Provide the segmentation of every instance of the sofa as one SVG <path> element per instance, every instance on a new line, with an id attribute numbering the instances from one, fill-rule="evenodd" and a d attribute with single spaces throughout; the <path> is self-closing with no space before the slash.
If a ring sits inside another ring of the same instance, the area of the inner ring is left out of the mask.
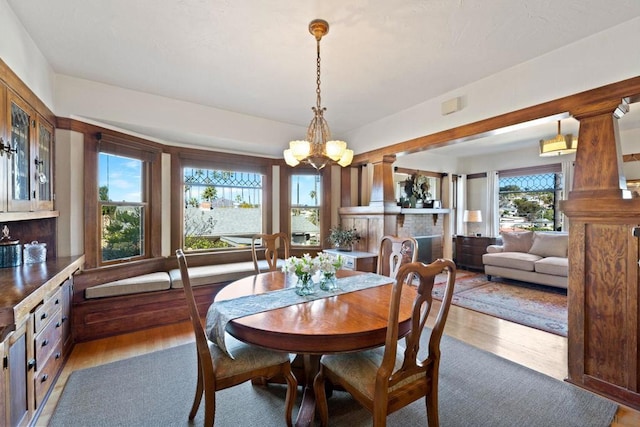
<path id="1" fill-rule="evenodd" d="M 524 232 L 501 232 L 502 245 L 491 245 L 487 247 L 487 253 L 483 254 L 482 259 L 485 273 L 489 281 L 494 276 L 551 286 L 567 289 L 568 283 L 568 234 L 563 232 L 522 231 Z"/>

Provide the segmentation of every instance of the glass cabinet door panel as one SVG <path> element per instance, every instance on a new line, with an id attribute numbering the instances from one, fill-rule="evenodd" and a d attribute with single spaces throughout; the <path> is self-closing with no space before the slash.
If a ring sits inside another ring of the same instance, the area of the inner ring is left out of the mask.
<path id="1" fill-rule="evenodd" d="M 38 190 L 38 209 L 52 209 L 53 194 L 52 193 L 52 165 L 53 143 L 53 134 L 50 127 L 41 121 L 38 124 L 38 149 L 35 160 L 35 166 L 34 177 Z"/>
<path id="2" fill-rule="evenodd" d="M 10 172 L 11 178 L 9 192 L 9 210 L 16 211 L 27 210 L 31 210 L 31 193 L 32 187 L 30 173 L 31 169 L 31 137 L 30 128 L 31 118 L 29 113 L 26 108 L 22 108 L 16 99 L 10 99 L 10 114 L 9 118 L 10 132 L 10 142 L 12 150 Z"/>

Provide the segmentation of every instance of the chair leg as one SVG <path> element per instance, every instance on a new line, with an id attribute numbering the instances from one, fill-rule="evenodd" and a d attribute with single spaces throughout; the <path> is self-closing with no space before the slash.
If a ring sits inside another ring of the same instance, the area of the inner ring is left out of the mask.
<path id="1" fill-rule="evenodd" d="M 204 427 L 213 427 L 214 423 L 215 413 L 215 390 L 211 389 L 209 391 L 205 390 L 204 394 L 205 404 L 205 414 Z"/>
<path id="2" fill-rule="evenodd" d="M 316 406 L 321 423 L 321 427 L 326 427 L 328 424 L 328 408 L 327 399 L 325 391 L 325 381 L 323 373 L 323 369 L 322 365 L 319 372 L 316 376 L 313 384 L 316 401 Z"/>
<path id="3" fill-rule="evenodd" d="M 201 363 L 199 356 L 198 358 L 198 372 L 197 385 L 195 394 L 194 399 L 191 410 L 189 414 L 189 420 L 193 420 L 197 413 L 202 397 L 204 388 L 203 385 L 203 375 Z"/>
<path id="4" fill-rule="evenodd" d="M 438 396 L 437 387 L 431 390 L 425 397 L 426 402 L 427 418 L 429 427 L 439 427 L 438 400 Z"/>
<path id="5" fill-rule="evenodd" d="M 296 400 L 297 394 L 297 379 L 293 374 L 289 365 L 289 367 L 284 374 L 285 379 L 287 383 L 287 389 L 285 403 L 285 418 L 287 426 L 290 427 L 292 426 L 292 412 L 294 404 Z"/>

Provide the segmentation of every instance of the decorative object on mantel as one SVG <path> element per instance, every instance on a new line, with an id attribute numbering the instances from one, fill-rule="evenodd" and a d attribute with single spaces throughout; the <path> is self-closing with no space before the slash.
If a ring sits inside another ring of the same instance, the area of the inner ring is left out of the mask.
<path id="1" fill-rule="evenodd" d="M 341 224 L 330 228 L 330 232 L 328 238 L 329 243 L 337 249 L 344 251 L 351 251 L 354 243 L 360 240 L 360 236 L 358 232 L 355 228 L 349 229 L 343 228 Z"/>
<path id="2" fill-rule="evenodd" d="M 320 39 L 329 32 L 329 24 L 321 19 L 315 19 L 309 25 L 309 31 L 316 39 L 317 49 L 316 106 L 312 108 L 314 116 L 307 130 L 306 140 L 289 142 L 289 149 L 284 150 L 284 159 L 288 165 L 294 167 L 302 162 L 307 163 L 319 170 L 332 161 L 343 167 L 350 165 L 354 154 L 353 150 L 348 149 L 345 141 L 332 140 L 329 127 L 323 115 L 326 108 L 321 107 L 320 72 Z"/>
<path id="3" fill-rule="evenodd" d="M 433 205 L 432 195 L 430 191 L 430 186 L 429 179 L 427 176 L 414 173 L 407 178 L 405 182 L 404 189 L 408 199 L 409 199 L 409 206 L 406 206 L 406 202 L 402 204 L 403 207 L 422 208 L 431 208 Z"/>
<path id="4" fill-rule="evenodd" d="M 546 140 L 540 140 L 540 156 L 543 157 L 571 154 L 576 152 L 578 144 L 578 139 L 571 134 L 562 135 L 561 130 L 561 121 L 558 119 L 557 126 L 557 134 L 554 138 Z"/>
<path id="5" fill-rule="evenodd" d="M 5 225 L 2 229 L 2 236 L 0 239 L 0 268 L 21 266 L 22 262 L 22 249 L 19 240 L 13 240 L 9 234 L 9 228 Z"/>

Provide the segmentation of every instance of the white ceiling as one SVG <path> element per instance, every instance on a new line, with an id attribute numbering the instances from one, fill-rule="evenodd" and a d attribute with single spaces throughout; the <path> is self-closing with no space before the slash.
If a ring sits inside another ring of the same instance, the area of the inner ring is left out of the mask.
<path id="1" fill-rule="evenodd" d="M 322 99 L 334 137 L 357 128 L 639 16 L 640 0 L 399 0 L 389 1 L 361 0 L 271 1 L 241 0 L 113 0 L 103 1 L 71 0 L 7 0 L 10 6 L 56 72 L 62 74 L 305 127 L 311 118 L 311 106 L 315 104 L 315 39 L 306 31 L 309 20 L 324 18 L 330 23 L 330 32 L 321 42 L 322 64 Z M 168 137 L 152 129 L 145 129 L 146 134 L 162 139 Z M 189 135 L 171 135 L 188 141 Z M 127 130 L 127 122 L 117 124 Z"/>

